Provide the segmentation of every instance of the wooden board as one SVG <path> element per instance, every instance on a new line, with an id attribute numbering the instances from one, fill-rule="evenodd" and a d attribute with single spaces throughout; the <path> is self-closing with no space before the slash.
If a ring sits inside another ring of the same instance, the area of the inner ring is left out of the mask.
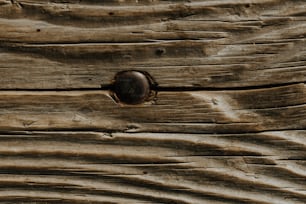
<path id="1" fill-rule="evenodd" d="M 110 203 L 248 203 L 279 203 L 283 204 L 294 203 L 303 203 L 305 199 L 305 131 L 283 131 L 259 133 L 237 134 L 201 134 L 125 133 L 83 132 L 60 132 L 12 132 L 8 134 L 2 134 L 0 138 L 0 152 L 2 156 L 0 163 L 0 181 L 1 185 L 0 200 L 13 203 L 22 201 L 44 203 Z"/>
<path id="2" fill-rule="evenodd" d="M 206 204 L 306 204 L 306 0 L 300 0 L 141 0 L 83 0 L 0 0 L 0 203 L 149 203 Z M 110 89 L 116 73 L 125 70 L 138 70 L 150 74 L 156 83 L 156 96 L 150 101 L 137 105 L 126 105 L 116 102 Z"/>
<path id="3" fill-rule="evenodd" d="M 110 83 L 117 71 L 135 69 L 149 72 L 156 80 L 161 87 L 206 87 L 219 88 L 263 86 L 302 82 L 306 82 L 306 72 L 305 63 L 306 57 L 305 26 L 305 2 L 294 0 L 290 1 L 270 0 L 236 1 L 232 0 L 214 1 L 148 1 L 126 1 L 112 0 L 99 2 L 83 1 L 79 3 L 67 0 L 64 4 L 60 1 L 30 0 L 15 1 L 0 0 L 0 42 L 1 46 L 0 61 L 0 74 L 4 78 L 0 83 L 0 87 L 4 89 L 58 89 L 99 88 Z"/>
<path id="4" fill-rule="evenodd" d="M 218 133 L 236 133 L 255 132 L 271 130 L 298 130 L 306 128 L 306 88 L 304 83 L 276 88 L 236 91 L 207 91 L 159 92 L 153 101 L 138 105 L 121 105 L 116 103 L 107 91 L 2 91 L 0 101 L 0 129 L 5 130 L 100 130 L 104 131 L 151 132 Z"/>

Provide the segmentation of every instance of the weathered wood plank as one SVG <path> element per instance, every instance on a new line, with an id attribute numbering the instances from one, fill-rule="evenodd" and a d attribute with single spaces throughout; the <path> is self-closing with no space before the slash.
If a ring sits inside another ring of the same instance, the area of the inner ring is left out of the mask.
<path id="1" fill-rule="evenodd" d="M 11 91 L 1 91 L 0 96 L 0 130 L 40 130 L 44 129 L 53 130 L 65 129 L 72 130 L 83 129 L 117 131 L 149 131 L 154 132 L 158 131 L 169 132 L 255 132 L 269 130 L 302 129 L 306 128 L 305 102 L 306 104 L 305 84 L 297 84 L 283 87 L 252 90 L 230 91 L 197 91 L 175 92 L 159 92 L 154 100 L 141 105 L 131 106 L 117 104 L 111 97 L 110 93 L 106 91 L 63 91 L 59 92 L 51 91 L 21 91 L 17 92 Z"/>
<path id="2" fill-rule="evenodd" d="M 304 203 L 306 199 L 305 184 L 306 175 L 305 170 L 306 166 L 305 159 L 306 142 L 305 131 L 281 131 L 253 134 L 165 134 L 143 133 L 134 134 L 118 133 L 88 132 L 14 132 L 0 135 L 0 201 L 9 201 L 14 202 L 23 201 L 43 203 L 87 203 L 91 201 L 95 203 L 163 203 L 201 204 L 206 203 L 242 203 L 291 204 Z"/>
<path id="3" fill-rule="evenodd" d="M 305 48 L 306 20 L 304 15 L 305 1 L 283 1 L 279 0 L 257 1 L 193 1 L 189 2 L 155 1 L 145 1 L 143 6 L 131 1 L 108 1 L 90 6 L 86 0 L 83 5 L 73 1 L 69 3 L 47 3 L 43 1 L 19 1 L 2 1 L 0 8 L 0 66 L 1 76 L 5 79 L 0 81 L 0 89 L 42 89 L 97 88 L 110 84 L 116 72 L 124 70 L 134 69 L 149 72 L 161 87 L 231 88 L 261 86 L 306 82 L 305 68 L 306 52 Z M 31 79 L 27 78 L 30 73 Z"/>
<path id="4" fill-rule="evenodd" d="M 306 0 L 142 0 L 0 0 L 0 203 L 134 203 L 223 204 L 306 204 L 306 62 Z M 109 89 L 116 73 L 124 70 L 137 70 L 149 73 L 157 84 L 157 94 L 153 101 L 131 106 L 116 103 Z"/>

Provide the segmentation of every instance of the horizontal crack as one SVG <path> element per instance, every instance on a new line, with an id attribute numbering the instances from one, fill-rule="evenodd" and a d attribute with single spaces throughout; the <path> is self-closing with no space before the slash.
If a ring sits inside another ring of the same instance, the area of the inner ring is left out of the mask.
<path id="1" fill-rule="evenodd" d="M 260 85 L 255 86 L 233 87 L 226 87 L 228 88 L 220 87 L 201 87 L 197 86 L 193 87 L 185 87 L 183 86 L 171 87 L 155 86 L 151 87 L 151 90 L 161 92 L 173 92 L 204 91 L 238 91 L 245 90 L 266 89 L 276 88 L 293 85 L 304 84 L 306 83 L 306 81 L 304 82 L 294 82 L 278 84 L 274 84 Z M 107 84 L 103 85 L 103 84 L 99 87 L 77 88 L 50 88 L 46 89 L 32 88 L 9 88 L 1 89 L 0 87 L 0 91 L 29 91 L 34 92 L 53 91 L 59 92 L 64 91 L 99 91 L 97 90 L 106 91 L 110 91 L 114 88 L 112 84 Z"/>

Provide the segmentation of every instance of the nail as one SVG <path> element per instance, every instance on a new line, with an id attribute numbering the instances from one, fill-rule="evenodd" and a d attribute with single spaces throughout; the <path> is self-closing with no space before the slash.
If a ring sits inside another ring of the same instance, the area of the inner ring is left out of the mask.
<path id="1" fill-rule="evenodd" d="M 123 72 L 119 72 L 115 77 L 114 88 L 114 92 L 117 99 L 121 102 L 127 104 L 135 105 L 136 104 L 140 104 L 144 102 L 149 98 L 151 90 L 150 89 L 150 85 L 151 87 L 150 81 L 145 74 L 142 73 L 137 71 L 125 71 Z"/>

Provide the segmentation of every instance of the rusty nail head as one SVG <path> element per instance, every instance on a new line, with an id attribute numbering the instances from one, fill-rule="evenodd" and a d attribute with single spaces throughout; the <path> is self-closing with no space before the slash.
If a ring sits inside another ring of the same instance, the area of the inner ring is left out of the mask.
<path id="1" fill-rule="evenodd" d="M 119 101 L 125 104 L 129 104 L 133 105 L 142 103 L 146 101 L 150 95 L 151 90 L 149 89 L 151 88 L 150 81 L 147 77 L 146 75 L 141 72 L 135 71 L 125 71 L 123 72 L 119 72 L 115 77 L 114 87 L 114 91 L 115 95 Z"/>

